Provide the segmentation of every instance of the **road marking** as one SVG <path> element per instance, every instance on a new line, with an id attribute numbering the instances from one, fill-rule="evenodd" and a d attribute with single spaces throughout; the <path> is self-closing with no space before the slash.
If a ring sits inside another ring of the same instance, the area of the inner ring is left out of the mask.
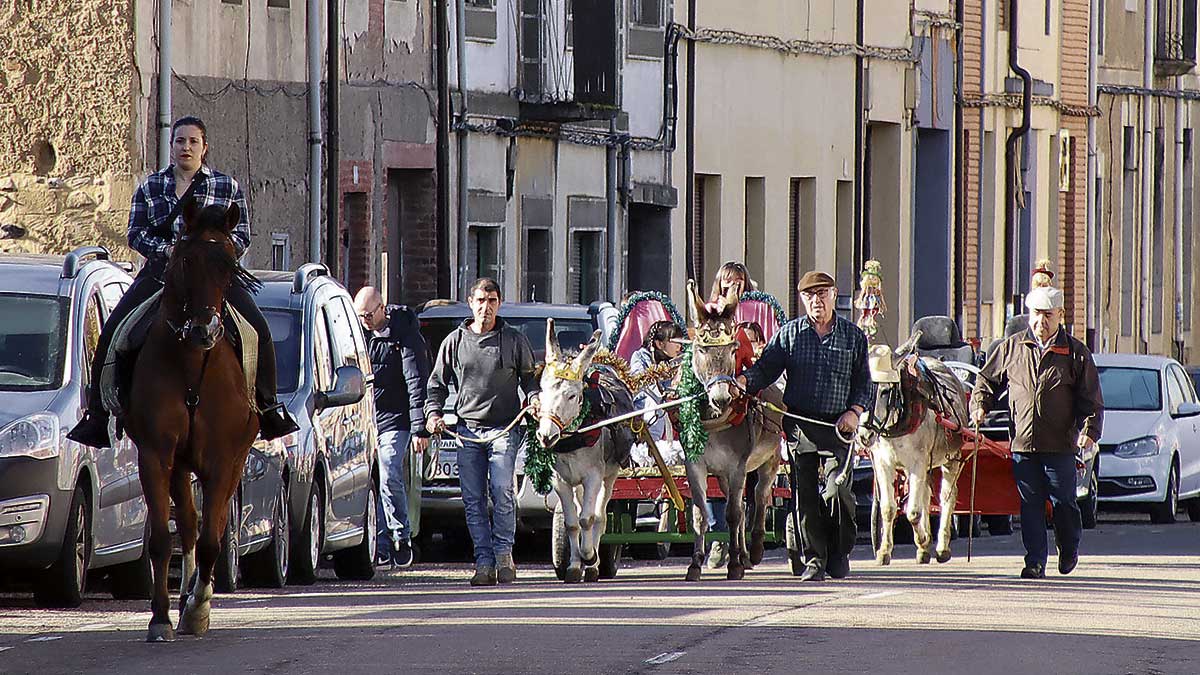
<path id="1" fill-rule="evenodd" d="M 238 600 L 236 604 L 245 604 L 262 603 L 267 602 L 267 599 L 252 599 Z"/>
<path id="2" fill-rule="evenodd" d="M 88 624 L 79 626 L 74 630 L 81 631 L 101 630 L 114 627 L 114 624 L 110 623 L 95 623 L 93 624 Z"/>
<path id="3" fill-rule="evenodd" d="M 663 653 L 644 661 L 645 664 L 652 665 L 660 665 L 674 661 L 680 658 L 686 654 L 686 652 L 672 652 L 668 653 Z"/>
<path id="4" fill-rule="evenodd" d="M 4 647 L 0 647 L 0 653 L 11 650 L 14 648 L 10 646 L 6 646 Z"/>
<path id="5" fill-rule="evenodd" d="M 32 638 L 25 641 L 30 643 L 37 642 L 46 642 L 58 640 L 63 638 L 60 636 L 45 636 L 43 637 Z"/>
<path id="6" fill-rule="evenodd" d="M 894 590 L 883 591 L 862 596 L 858 599 L 863 600 L 875 600 L 902 594 L 904 593 L 904 591 Z"/>

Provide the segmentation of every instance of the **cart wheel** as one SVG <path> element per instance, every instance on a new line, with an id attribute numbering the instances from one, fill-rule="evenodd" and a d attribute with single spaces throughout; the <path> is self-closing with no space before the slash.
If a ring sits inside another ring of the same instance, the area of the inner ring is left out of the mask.
<path id="1" fill-rule="evenodd" d="M 960 514 L 956 516 L 956 521 L 957 537 L 963 538 L 971 535 L 971 527 L 974 527 L 973 534 L 975 538 L 981 536 L 982 528 L 982 516 L 978 515 Z"/>
<path id="2" fill-rule="evenodd" d="M 564 580 L 566 571 L 570 558 L 570 548 L 565 525 L 565 516 L 561 504 L 557 504 L 555 508 L 552 520 L 551 543 L 551 551 L 552 563 L 556 576 L 560 581 Z"/>
<path id="3" fill-rule="evenodd" d="M 612 579 L 616 577 L 621 564 L 622 550 L 623 546 L 620 544 L 601 544 L 599 551 L 599 577 L 602 579 Z"/>

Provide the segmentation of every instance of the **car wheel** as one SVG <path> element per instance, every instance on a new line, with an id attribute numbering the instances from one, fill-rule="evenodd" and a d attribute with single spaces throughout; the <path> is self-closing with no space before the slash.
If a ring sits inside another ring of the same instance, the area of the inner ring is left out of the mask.
<path id="1" fill-rule="evenodd" d="M 983 516 L 983 518 L 990 536 L 1005 536 L 1013 534 L 1012 515 L 1000 514 L 1002 515 L 989 515 Z"/>
<path id="2" fill-rule="evenodd" d="M 57 559 L 38 579 L 34 592 L 35 602 L 42 607 L 79 607 L 86 588 L 87 572 L 91 562 L 92 548 L 91 511 L 87 496 L 82 487 L 76 487 L 69 509 L 67 526 L 63 538 L 63 542 Z"/>
<path id="3" fill-rule="evenodd" d="M 1166 494 L 1162 502 L 1151 507 L 1150 512 L 1151 521 L 1156 524 L 1170 524 L 1176 522 L 1176 515 L 1178 508 L 1178 468 L 1173 460 L 1168 474 L 1166 486 Z"/>
<path id="4" fill-rule="evenodd" d="M 238 588 L 240 569 L 240 557 L 239 553 L 240 541 L 240 529 L 239 525 L 240 513 L 237 502 L 236 493 L 230 500 L 229 511 L 226 524 L 220 540 L 221 545 L 214 572 L 214 591 L 221 593 L 234 593 Z"/>
<path id="5" fill-rule="evenodd" d="M 564 578 L 570 558 L 570 546 L 565 526 L 565 516 L 561 504 L 557 504 L 553 513 L 551 536 L 551 553 L 552 563 L 556 576 L 561 582 Z"/>
<path id="6" fill-rule="evenodd" d="M 1097 528 L 1098 514 L 1098 477 L 1093 469 L 1089 482 L 1088 496 L 1079 502 L 1081 514 L 1081 520 L 1083 529 L 1091 530 Z"/>
<path id="7" fill-rule="evenodd" d="M 261 551 L 248 558 L 244 575 L 249 585 L 271 588 L 283 588 L 288 578 L 290 547 L 290 526 L 288 502 L 288 485 L 286 475 L 281 482 L 274 509 L 272 534 L 269 545 Z"/>
<path id="8" fill-rule="evenodd" d="M 152 558 L 150 554 L 149 536 L 149 526 L 147 522 L 144 534 L 141 556 L 136 560 L 113 567 L 109 573 L 111 594 L 115 600 L 144 600 L 152 598 L 153 584 L 153 575 Z"/>
<path id="9" fill-rule="evenodd" d="M 322 493 L 316 478 L 314 479 L 300 531 L 291 543 L 292 547 L 290 558 L 289 583 L 300 585 L 312 585 L 316 580 L 323 543 L 324 515 Z"/>
<path id="10" fill-rule="evenodd" d="M 334 570 L 339 579 L 364 581 L 372 579 L 375 574 L 376 531 L 377 525 L 376 500 L 376 489 L 373 484 L 368 490 L 366 497 L 366 506 L 363 519 L 363 536 L 361 542 L 357 545 L 334 554 Z"/>

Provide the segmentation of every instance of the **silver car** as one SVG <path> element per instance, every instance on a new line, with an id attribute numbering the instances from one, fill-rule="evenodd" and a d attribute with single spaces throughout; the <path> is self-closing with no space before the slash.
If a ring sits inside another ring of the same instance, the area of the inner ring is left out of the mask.
<path id="1" fill-rule="evenodd" d="M 80 419 L 89 366 L 102 323 L 132 281 L 124 269 L 110 261 L 106 249 L 87 246 L 64 256 L 7 256 L 0 259 L 0 577 L 32 582 L 36 603 L 45 606 L 76 606 L 81 602 L 89 572 L 103 568 L 111 578 L 114 597 L 149 597 L 150 581 L 149 558 L 145 544 L 146 510 L 139 479 L 136 449 L 126 436 L 107 449 L 95 450 L 66 439 L 66 432 Z"/>

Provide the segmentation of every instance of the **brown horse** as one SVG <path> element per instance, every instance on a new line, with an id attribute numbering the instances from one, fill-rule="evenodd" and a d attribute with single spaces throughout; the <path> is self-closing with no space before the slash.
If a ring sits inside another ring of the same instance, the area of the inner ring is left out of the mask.
<path id="1" fill-rule="evenodd" d="M 201 635 L 208 631 L 214 566 L 220 550 L 219 536 L 226 526 L 229 501 L 238 485 L 248 453 L 259 431 L 259 421 L 248 392 L 239 356 L 223 332 L 225 294 L 232 283 L 253 284 L 253 280 L 239 265 L 230 235 L 239 218 L 238 207 L 199 207 L 190 201 L 182 210 L 185 226 L 166 269 L 160 308 L 134 366 L 124 426 L 138 448 L 140 477 L 149 512 L 154 585 L 148 642 L 171 641 L 176 634 L 169 617 L 167 578 L 172 539 L 168 528 L 171 501 L 175 502 L 177 527 L 184 554 L 183 583 L 181 590 L 179 633 Z M 203 524 L 197 537 L 197 516 L 191 484 L 192 473 L 197 477 L 202 491 Z"/>

